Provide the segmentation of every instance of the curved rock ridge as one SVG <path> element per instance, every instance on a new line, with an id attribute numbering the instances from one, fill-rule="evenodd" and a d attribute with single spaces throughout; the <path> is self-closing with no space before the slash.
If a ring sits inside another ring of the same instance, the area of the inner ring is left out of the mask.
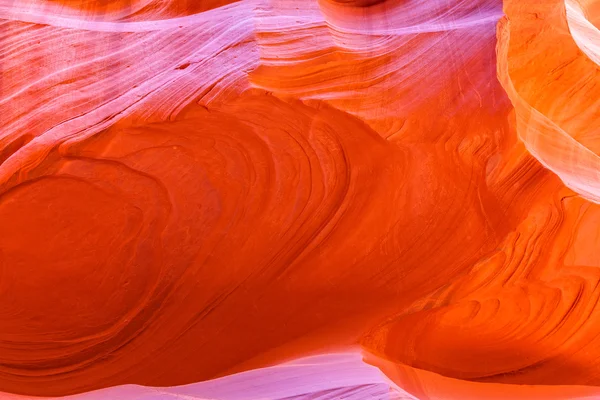
<path id="1" fill-rule="evenodd" d="M 568 26 L 572 35 L 573 39 L 582 52 L 584 52 L 596 65 L 600 65 L 600 30 L 593 24 L 587 11 L 587 8 L 592 5 L 590 1 L 580 1 L 570 0 L 565 2 Z M 595 2 L 599 4 L 600 2 Z"/>
<path id="2" fill-rule="evenodd" d="M 104 1 L 0 0 L 0 389 L 8 398 L 73 395 L 84 398 L 325 398 L 594 398 L 600 385 L 598 303 L 600 296 L 600 141 L 599 1 L 593 0 L 462 0 L 410 1 L 258 0 L 193 2 L 161 0 Z M 361 361 L 360 345 L 370 366 Z"/>
<path id="3" fill-rule="evenodd" d="M 49 399 L 78 400 L 101 400 L 108 399 L 131 400 L 177 400 L 181 399 L 192 400 L 252 400 L 261 399 L 286 400 L 335 399 L 362 400 L 366 399 L 387 400 L 415 400 L 416 398 L 400 388 L 391 381 L 378 369 L 363 362 L 360 352 L 355 352 L 326 354 L 302 358 L 267 368 L 249 371 L 209 381 L 184 386 L 155 388 L 132 385 L 119 386 L 77 395 Z M 16 395 L 4 395 L 4 400 L 32 400 L 41 398 Z"/>
<path id="4" fill-rule="evenodd" d="M 597 134 L 600 128 L 600 74 L 598 41 L 600 33 L 584 13 L 585 2 L 569 0 L 564 1 L 541 1 L 527 7 L 511 2 L 504 3 L 507 16 L 498 27 L 498 75 L 515 107 L 517 118 L 517 131 L 529 151 L 546 167 L 558 175 L 567 186 L 591 201 L 600 202 L 600 149 Z"/>
<path id="5" fill-rule="evenodd" d="M 273 1 L 268 8 L 261 8 L 256 18 L 257 40 L 260 49 L 261 63 L 250 75 L 253 85 L 273 92 L 301 98 L 322 99 L 338 108 L 361 118 L 384 137 L 403 136 L 405 124 L 426 124 L 419 116 L 419 110 L 426 109 L 443 117 L 492 102 L 488 107 L 492 108 L 504 101 L 503 95 L 488 95 L 497 89 L 494 68 L 484 68 L 475 60 L 490 59 L 495 43 L 494 27 L 501 14 L 500 2 L 494 0 L 484 1 L 436 1 L 435 8 L 426 2 L 389 1 L 364 9 L 324 1 L 316 3 L 308 2 L 300 12 L 294 0 Z"/>
<path id="6" fill-rule="evenodd" d="M 494 46 L 494 25 L 500 13 L 499 4 L 491 0 L 488 5 L 468 4 L 463 8 L 452 7 L 450 3 L 431 9 L 425 5 L 416 9 L 403 3 L 385 4 L 370 16 L 346 14 L 347 7 L 312 1 L 299 8 L 291 0 L 279 1 L 256 0 L 235 3 L 201 13 L 157 20 L 121 21 L 105 16 L 105 9 L 90 17 L 89 11 L 74 15 L 65 15 L 34 1 L 0 6 L 0 18 L 6 19 L 3 24 L 1 123 L 3 127 L 0 182 L 32 167 L 30 160 L 37 160 L 59 143 L 83 139 L 125 120 L 144 123 L 172 119 L 188 104 L 197 101 L 206 106 L 233 97 L 253 86 L 276 93 L 307 99 L 322 99 L 337 108 L 362 118 L 384 137 L 401 134 L 404 126 L 424 123 L 416 117 L 422 108 L 444 115 L 468 109 L 467 103 L 483 105 L 488 100 L 494 105 L 502 101 L 486 95 L 486 91 L 495 90 L 493 67 L 483 68 L 474 61 L 489 56 Z M 449 63 L 439 55 L 454 53 Z M 464 44 L 457 51 L 456 42 Z"/>
<path id="7" fill-rule="evenodd" d="M 430 372 L 387 361 L 367 353 L 365 361 L 377 365 L 386 376 L 402 387 L 402 390 L 421 400 L 439 399 L 460 400 L 475 400 L 484 398 L 493 400 L 516 399 L 528 400 L 533 399 L 594 399 L 600 397 L 600 390 L 596 387 L 583 386 L 543 385 L 523 385 L 473 382 L 449 378 Z"/>
<path id="8" fill-rule="evenodd" d="M 498 384 L 485 384 L 454 380 L 433 373 L 391 363 L 375 356 L 354 351 L 346 353 L 333 353 L 301 358 L 271 367 L 244 372 L 209 381 L 176 387 L 147 387 L 135 385 L 118 386 L 76 395 L 41 399 L 84 400 L 102 400 L 108 398 L 124 400 L 166 400 L 175 399 L 198 400 L 253 400 L 258 399 L 291 400 L 323 400 L 348 399 L 407 400 L 444 398 L 449 400 L 501 399 L 511 398 L 520 399 L 591 399 L 600 396 L 599 389 L 581 386 L 533 386 Z M 4 400 L 35 400 L 41 397 L 2 394 Z M 404 385 L 402 389 L 394 381 Z"/>
<path id="9" fill-rule="evenodd" d="M 190 107 L 178 120 L 133 127 L 116 126 L 84 141 L 64 145 L 48 154 L 27 176 L 4 185 L 0 206 L 2 261 L 4 271 L 1 347 L 4 390 L 17 392 L 23 387 L 48 395 L 131 382 L 166 385 L 207 379 L 246 362 L 257 365 L 310 349 L 353 344 L 365 328 L 397 306 L 410 303 L 464 274 L 477 259 L 497 245 L 504 222 L 486 218 L 486 213 L 499 213 L 498 206 L 481 206 L 480 197 L 489 195 L 472 184 L 474 171 L 465 169 L 476 151 L 486 154 L 481 145 L 465 145 L 461 155 L 427 142 L 407 144 L 387 142 L 362 121 L 318 101 L 310 105 L 257 92 L 250 92 L 218 108 Z M 426 245 L 430 237 L 455 228 L 456 235 L 438 239 L 438 245 L 449 251 L 431 252 Z M 465 138 L 447 136 L 446 140 L 458 146 Z M 449 166 L 443 175 L 437 168 L 439 162 Z M 266 332 L 257 321 L 271 321 Z M 454 259 L 453 268 L 446 268 L 449 255 Z M 456 229 L 456 220 L 470 221 Z"/>
<path id="10" fill-rule="evenodd" d="M 3 13 L 9 13 L 13 15 L 25 15 L 36 16 L 40 18 L 49 17 L 53 19 L 57 17 L 70 18 L 87 21 L 91 23 L 99 19 L 105 21 L 133 21 L 158 20 L 196 14 L 224 6 L 235 2 L 237 0 L 210 0 L 196 1 L 180 0 L 176 1 L 170 0 L 46 0 L 21 0 L 17 1 L 7 0 L 1 0 L 0 9 Z"/>

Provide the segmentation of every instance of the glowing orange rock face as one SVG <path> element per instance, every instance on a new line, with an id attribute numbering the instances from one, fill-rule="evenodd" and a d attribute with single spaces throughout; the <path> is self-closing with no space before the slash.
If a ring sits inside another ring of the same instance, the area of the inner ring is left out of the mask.
<path id="1" fill-rule="evenodd" d="M 419 398 L 570 398 L 597 395 L 597 373 L 600 325 L 596 323 L 600 276 L 600 141 L 600 40 L 598 2 L 580 0 L 506 1 L 491 0 L 414 2 L 261 0 L 196 2 L 140 1 L 66 2 L 31 0 L 0 4 L 2 23 L 0 107 L 0 391 L 30 395 L 59 396 L 126 384 L 169 386 L 197 382 L 311 355 L 362 347 L 367 361 L 391 378 L 390 397 L 404 390 Z M 334 384 L 322 385 L 329 360 L 349 368 L 335 375 L 341 388 L 356 378 L 352 395 L 361 398 L 361 385 L 371 385 L 372 394 L 389 390 L 369 368 L 336 356 L 322 356 L 295 390 L 261 395 L 273 398 L 335 390 Z M 267 386 L 294 385 L 275 367 L 221 381 L 243 394 L 250 390 L 239 381 L 269 375 Z M 194 394 L 229 399 L 233 392 L 210 392 L 211 382 Z"/>

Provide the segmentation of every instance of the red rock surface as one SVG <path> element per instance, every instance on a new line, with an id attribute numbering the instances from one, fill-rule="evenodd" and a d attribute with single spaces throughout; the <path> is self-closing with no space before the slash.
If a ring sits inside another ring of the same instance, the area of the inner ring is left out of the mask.
<path id="1" fill-rule="evenodd" d="M 0 0 L 0 391 L 28 395 L 59 396 L 126 384 L 170 386 L 197 382 L 314 354 L 362 346 L 368 361 L 417 398 L 569 398 L 595 395 L 600 384 L 598 304 L 600 275 L 600 36 L 600 2 L 591 0 L 516 0 L 346 1 L 248 0 L 238 1 L 86 1 Z"/>

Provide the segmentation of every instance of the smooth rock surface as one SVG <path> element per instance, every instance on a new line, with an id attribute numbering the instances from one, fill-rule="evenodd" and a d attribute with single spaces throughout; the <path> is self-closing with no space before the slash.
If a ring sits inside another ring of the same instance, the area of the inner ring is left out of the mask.
<path id="1" fill-rule="evenodd" d="M 1 396 L 57 396 L 133 398 L 343 398 L 593 398 L 600 383 L 600 250 L 600 0 L 388 0 L 384 1 L 306 0 L 177 1 L 173 0 L 0 0 L 0 386 Z M 305 366 L 303 357 L 318 355 Z"/>

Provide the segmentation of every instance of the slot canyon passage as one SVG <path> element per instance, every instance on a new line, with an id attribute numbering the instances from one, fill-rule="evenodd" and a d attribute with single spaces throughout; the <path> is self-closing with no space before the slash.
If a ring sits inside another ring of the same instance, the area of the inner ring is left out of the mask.
<path id="1" fill-rule="evenodd" d="M 134 399 L 563 399 L 600 398 L 600 0 L 4 0 L 0 2 L 0 398 L 13 400 L 57 396 L 73 400 Z"/>

